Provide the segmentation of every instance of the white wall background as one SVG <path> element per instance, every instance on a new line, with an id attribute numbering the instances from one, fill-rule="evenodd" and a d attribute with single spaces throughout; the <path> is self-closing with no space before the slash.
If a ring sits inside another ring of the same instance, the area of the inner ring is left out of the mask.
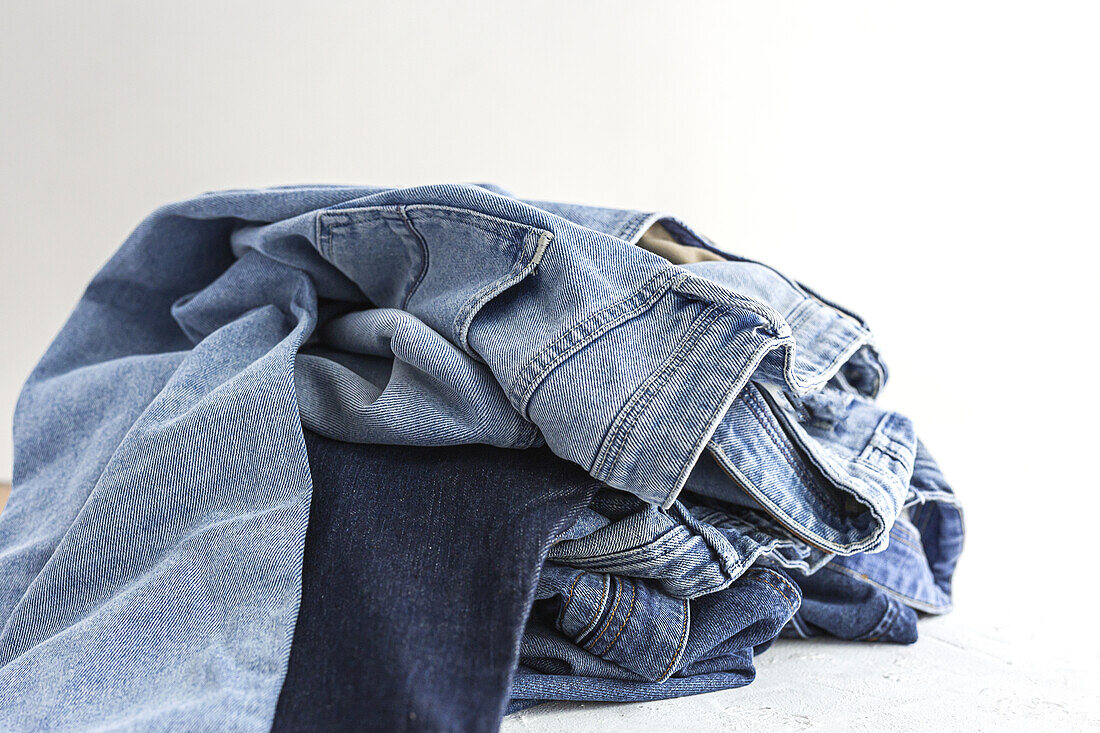
<path id="1" fill-rule="evenodd" d="M 418 183 L 492 180 L 526 196 L 675 211 L 730 249 L 773 263 L 863 313 L 876 328 L 893 375 L 884 399 L 909 413 L 966 501 L 971 535 L 959 578 L 959 605 L 992 625 L 1014 623 L 1095 670 L 1096 639 L 1079 636 L 1095 596 L 1094 527 L 1100 508 L 1097 474 L 1096 324 L 1100 235 L 1100 8 L 1093 2 L 451 2 L 219 2 L 2 2 L 0 55 L 0 419 L 9 426 L 19 386 L 94 272 L 141 217 L 160 204 L 214 188 L 302 182 Z M 0 479 L 11 474 L 9 429 L 0 443 Z"/>

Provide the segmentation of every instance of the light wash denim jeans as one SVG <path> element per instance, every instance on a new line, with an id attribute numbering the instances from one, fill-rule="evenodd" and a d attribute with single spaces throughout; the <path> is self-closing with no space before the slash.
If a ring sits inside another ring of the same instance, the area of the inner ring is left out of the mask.
<path id="1" fill-rule="evenodd" d="M 734 403 L 751 379 L 779 421 L 785 394 L 795 401 L 833 382 L 872 397 L 886 375 L 862 320 L 763 265 L 734 258 L 677 264 L 638 245 L 657 222 L 683 247 L 715 255 L 714 247 L 680 221 L 657 214 L 519 200 L 494 187 L 444 185 L 409 188 L 310 186 L 218 192 L 161 208 L 141 224 L 95 277 L 21 392 L 15 416 L 14 487 L 0 524 L 0 726 L 20 730 L 39 727 L 262 730 L 269 726 L 286 665 L 301 588 L 301 558 L 312 487 L 301 424 L 340 440 L 425 446 L 470 443 L 522 448 L 544 444 L 603 483 L 665 509 L 672 507 L 704 449 L 721 459 L 728 474 L 799 537 L 838 554 L 885 547 L 889 514 L 901 508 L 895 482 L 862 480 L 868 464 L 897 475 L 910 433 L 892 420 L 871 442 L 892 461 L 816 435 L 784 423 L 815 470 L 812 484 L 826 496 L 819 506 L 791 506 L 803 489 L 757 482 L 733 449 L 749 416 Z"/>

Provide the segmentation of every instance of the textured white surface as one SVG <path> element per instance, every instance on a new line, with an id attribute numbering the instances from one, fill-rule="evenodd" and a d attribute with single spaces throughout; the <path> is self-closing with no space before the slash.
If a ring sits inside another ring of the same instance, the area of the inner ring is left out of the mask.
<path id="1" fill-rule="evenodd" d="M 506 733 L 563 731 L 606 733 L 646 730 L 758 731 L 762 730 L 885 731 L 893 730 L 994 731 L 1100 730 L 1100 674 L 1097 657 L 1071 657 L 1046 647 L 1031 634 L 984 623 L 973 625 L 959 616 L 925 620 L 920 629 L 921 639 L 913 646 L 864 644 L 825 640 L 781 640 L 757 660 L 758 679 L 748 687 L 671 700 L 635 704 L 549 703 L 507 717 L 502 730 Z"/>

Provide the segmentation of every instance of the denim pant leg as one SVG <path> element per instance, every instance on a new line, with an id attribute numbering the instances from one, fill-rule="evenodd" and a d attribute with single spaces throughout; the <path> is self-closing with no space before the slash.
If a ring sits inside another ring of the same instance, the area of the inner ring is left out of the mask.
<path id="1" fill-rule="evenodd" d="M 596 483 L 580 468 L 542 449 L 518 451 L 482 446 L 443 448 L 405 447 L 342 443 L 305 431 L 314 488 L 303 565 L 303 593 L 286 676 L 274 720 L 274 731 L 330 730 L 496 730 L 503 715 L 525 621 L 547 546 L 589 500 Z"/>

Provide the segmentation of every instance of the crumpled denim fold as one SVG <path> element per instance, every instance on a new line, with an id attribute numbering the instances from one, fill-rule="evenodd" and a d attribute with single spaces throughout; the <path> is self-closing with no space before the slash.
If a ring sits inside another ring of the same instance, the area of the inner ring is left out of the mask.
<path id="1" fill-rule="evenodd" d="M 691 599 L 725 589 L 758 560 L 765 556 L 778 565 L 812 572 L 829 560 L 832 556 L 793 538 L 758 508 L 725 512 L 720 507 L 696 503 L 685 494 L 666 511 L 622 492 L 605 490 L 600 492 L 571 528 L 557 538 L 549 553 L 549 561 L 573 568 L 652 580 L 665 594 L 678 599 Z"/>
<path id="2" fill-rule="evenodd" d="M 561 568 L 548 563 L 540 577 L 539 596 L 553 588 L 551 598 L 536 602 L 520 650 L 521 665 L 512 684 L 512 701 L 545 699 L 628 701 L 660 699 L 746 685 L 754 679 L 753 654 L 768 647 L 800 605 L 800 591 L 780 569 L 753 567 L 725 589 L 690 600 L 673 598 L 653 590 L 646 581 Z"/>
<path id="3" fill-rule="evenodd" d="M 752 650 L 745 643 L 735 650 L 738 628 L 773 617 L 774 605 L 746 590 L 746 574 L 768 570 L 798 592 L 790 612 L 781 635 L 801 639 L 824 635 L 855 641 L 911 643 L 917 640 L 917 613 L 943 613 L 950 609 L 950 580 L 962 548 L 963 526 L 958 502 L 926 448 L 916 440 L 904 511 L 887 524 L 889 535 L 885 548 L 839 556 L 808 545 L 772 519 L 761 504 L 710 461 L 701 461 L 677 502 L 667 511 L 613 490 L 603 490 L 551 547 L 538 587 L 536 604 L 526 631 L 509 712 L 549 699 L 639 701 L 741 686 L 752 680 Z M 713 597 L 751 599 L 746 605 L 721 606 L 727 639 L 711 639 L 731 654 L 704 654 L 711 664 L 704 672 L 691 664 L 680 665 L 673 642 L 678 628 L 690 639 L 694 609 Z M 867 427 L 882 420 L 846 422 L 848 399 L 828 394 L 823 403 L 834 408 L 830 419 L 811 428 L 845 434 L 836 442 L 864 445 Z M 742 566 L 731 542 L 752 547 Z M 676 678 L 691 678 L 687 688 L 678 687 Z M 823 409 L 820 402 L 812 408 L 819 417 Z M 754 646 L 757 653 L 767 647 L 762 641 Z"/>
<path id="4" fill-rule="evenodd" d="M 944 608 L 962 531 L 961 515 L 941 476 L 920 473 L 921 451 L 907 422 L 871 403 L 887 375 L 862 319 L 760 263 L 723 254 L 681 221 L 667 215 L 521 200 L 492 186 L 442 185 L 407 188 L 306 186 L 216 192 L 161 208 L 140 224 L 93 280 L 23 388 L 15 411 L 13 491 L 0 521 L 0 727 L 22 730 L 39 727 L 262 730 L 270 726 L 286 668 L 300 602 L 302 558 L 313 488 L 303 426 L 330 439 L 376 445 L 546 447 L 601 484 L 665 512 L 717 554 L 718 579 L 642 578 L 657 594 L 676 587 L 694 618 L 664 683 L 647 666 L 636 680 L 558 675 L 558 682 L 528 678 L 518 697 L 571 694 L 576 678 L 609 700 L 699 691 L 751 677 L 751 657 L 787 622 L 765 605 L 763 626 L 710 628 L 707 620 L 754 578 L 797 576 L 798 568 L 766 564 L 783 543 L 740 565 L 720 552 L 756 531 L 734 500 L 755 502 L 755 510 L 843 568 L 932 609 Z M 914 585 L 867 558 L 889 546 L 893 516 L 904 509 L 926 555 L 927 577 Z M 699 492 L 733 520 L 705 522 L 680 495 L 700 465 L 719 470 L 718 489 Z M 645 249 L 644 238 L 658 224 L 680 245 L 716 256 L 678 264 Z M 769 451 L 782 471 L 777 481 L 746 456 L 752 446 Z M 828 426 L 850 422 L 860 428 L 845 437 Z M 579 656 L 576 669 L 594 671 L 601 663 Z"/>

